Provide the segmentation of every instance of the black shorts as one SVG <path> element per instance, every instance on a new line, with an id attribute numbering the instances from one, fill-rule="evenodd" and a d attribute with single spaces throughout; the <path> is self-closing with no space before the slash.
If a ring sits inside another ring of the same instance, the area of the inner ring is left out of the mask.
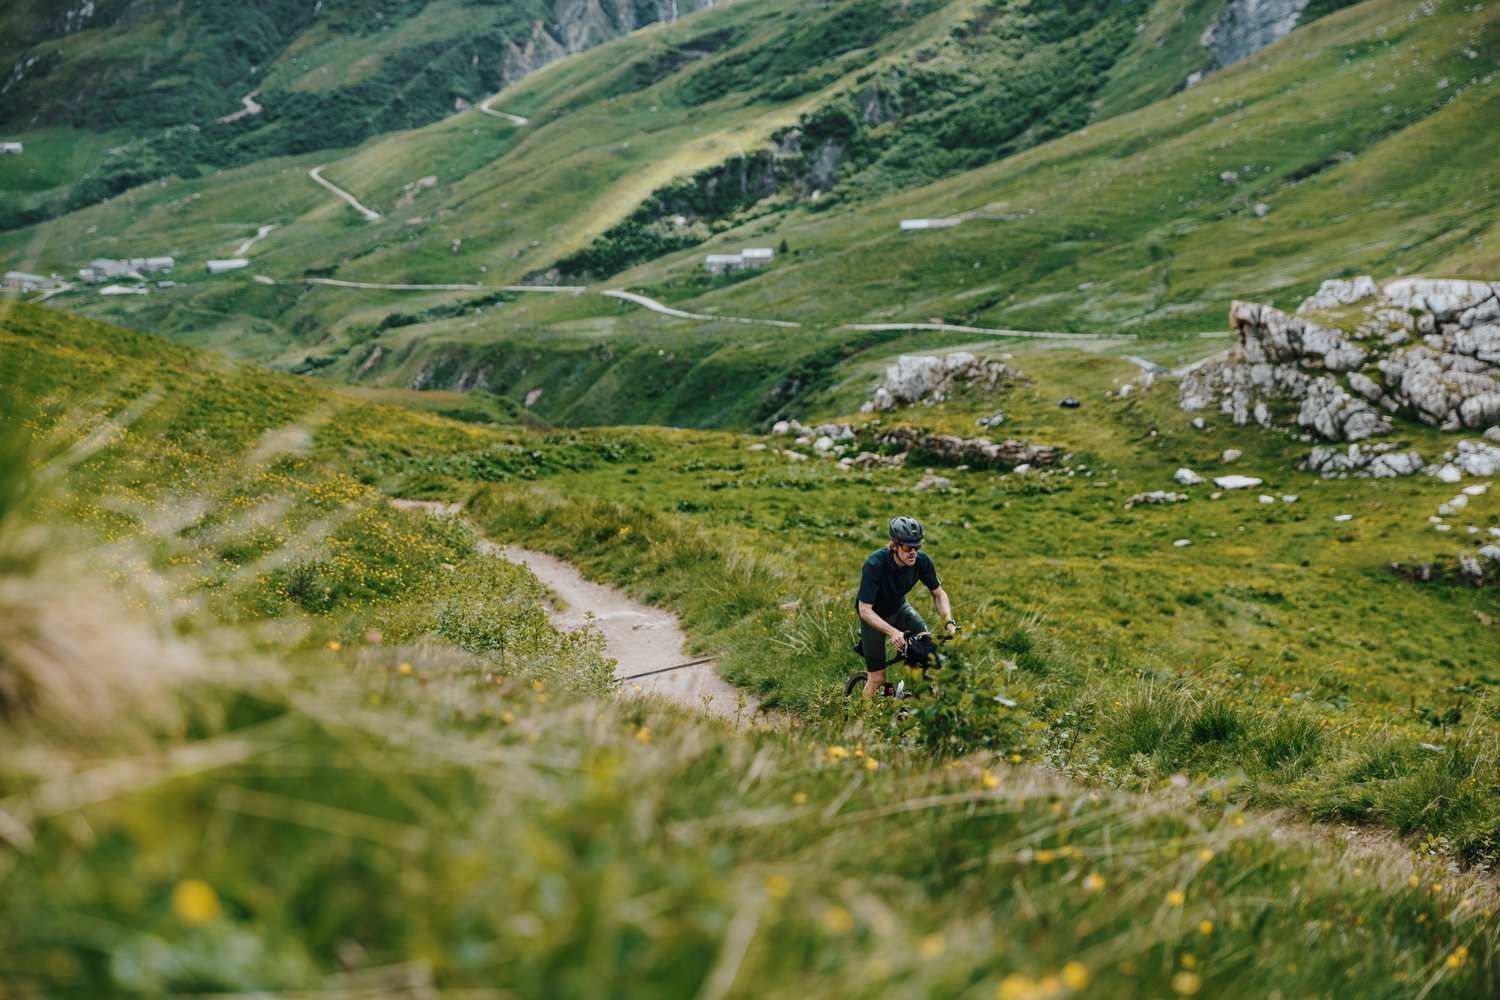
<path id="1" fill-rule="evenodd" d="M 886 649 L 887 635 L 859 619 L 861 652 L 865 660 L 867 670 L 872 672 L 886 670 Z M 928 627 L 922 618 L 909 603 L 905 603 L 892 615 L 885 618 L 888 623 L 904 633 L 916 633 L 928 631 Z"/>

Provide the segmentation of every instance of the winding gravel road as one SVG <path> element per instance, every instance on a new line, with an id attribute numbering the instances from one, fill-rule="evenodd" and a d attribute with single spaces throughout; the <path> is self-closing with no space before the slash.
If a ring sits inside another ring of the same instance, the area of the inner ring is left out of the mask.
<path id="1" fill-rule="evenodd" d="M 654 312 L 673 317 L 702 321 L 711 321 L 770 326 L 784 328 L 801 328 L 801 323 L 790 321 L 727 316 L 688 312 L 676 309 L 643 295 L 622 290 L 605 290 L 601 294 L 638 305 Z"/>
<path id="2" fill-rule="evenodd" d="M 364 217 L 367 221 L 374 222 L 382 221 L 383 216 L 360 203 L 354 196 L 321 176 L 320 172 L 327 165 L 320 165 L 309 170 L 309 177 L 317 183 L 327 189 L 347 203 Z"/>
<path id="3" fill-rule="evenodd" d="M 490 102 L 498 95 L 494 95 L 477 106 L 480 112 L 487 115 L 509 121 L 519 127 L 527 125 L 530 120 L 522 116 L 506 112 L 495 110 L 489 107 Z"/>

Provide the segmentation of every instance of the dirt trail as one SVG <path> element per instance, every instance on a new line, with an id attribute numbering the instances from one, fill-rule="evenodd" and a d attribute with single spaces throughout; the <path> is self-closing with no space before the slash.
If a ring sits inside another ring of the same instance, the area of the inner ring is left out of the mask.
<path id="1" fill-rule="evenodd" d="M 309 177 L 321 186 L 330 191 L 357 211 L 368 221 L 377 222 L 383 220 L 381 214 L 363 205 L 353 195 L 322 177 L 320 172 L 326 165 L 319 165 L 309 170 Z"/>
<path id="2" fill-rule="evenodd" d="M 615 676 L 622 681 L 622 692 L 659 695 L 682 705 L 731 719 L 752 717 L 759 708 L 753 699 L 721 678 L 712 661 L 628 681 L 630 676 L 699 659 L 687 650 L 686 638 L 673 613 L 635 601 L 619 590 L 587 580 L 575 566 L 549 554 L 481 539 L 478 550 L 525 566 L 562 601 L 563 607 L 551 609 L 553 621 L 561 630 L 570 631 L 587 624 L 589 615 L 606 640 L 606 655 L 616 660 Z M 435 516 L 457 516 L 462 508 L 459 504 L 393 499 L 392 504 L 400 508 L 422 510 Z"/>
<path id="3" fill-rule="evenodd" d="M 770 326 L 784 328 L 801 328 L 801 323 L 790 321 L 729 316 L 687 312 L 669 306 L 643 295 L 622 290 L 607 290 L 601 293 L 606 296 L 633 303 L 654 312 L 669 316 L 700 321 L 721 322 Z"/>

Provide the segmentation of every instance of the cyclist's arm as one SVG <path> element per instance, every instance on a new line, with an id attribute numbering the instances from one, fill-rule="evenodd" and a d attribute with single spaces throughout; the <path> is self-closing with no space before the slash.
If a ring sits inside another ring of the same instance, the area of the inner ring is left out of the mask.
<path id="1" fill-rule="evenodd" d="M 945 623 L 953 620 L 949 598 L 944 589 L 940 586 L 931 591 L 935 603 L 940 616 Z"/>
<path id="2" fill-rule="evenodd" d="M 900 647 L 904 644 L 904 638 L 902 633 L 887 622 L 875 612 L 871 603 L 860 601 L 857 605 L 859 617 L 867 624 L 887 635 Z"/>

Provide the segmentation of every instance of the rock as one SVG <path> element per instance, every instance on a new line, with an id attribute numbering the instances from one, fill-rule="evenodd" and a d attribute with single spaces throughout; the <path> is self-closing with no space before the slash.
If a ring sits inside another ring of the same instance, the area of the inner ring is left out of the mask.
<path id="1" fill-rule="evenodd" d="M 1080 401 L 1073 397 L 1066 397 L 1058 402 L 1058 406 L 1064 408 L 1075 409 L 1081 406 Z"/>
<path id="2" fill-rule="evenodd" d="M 1206 421 L 1201 417 L 1194 417 L 1190 424 L 1196 429 L 1201 431 L 1206 429 Z"/>
<path id="3" fill-rule="evenodd" d="M 1012 470 L 1018 474 L 1026 474 L 1032 471 L 1032 466 L 1028 463 L 1024 463 L 1017 466 Z"/>
<path id="4" fill-rule="evenodd" d="M 1220 461 L 1225 464 L 1231 463 L 1239 459 L 1242 455 L 1242 450 L 1235 448 L 1231 448 L 1226 450 L 1221 454 Z"/>
<path id="5" fill-rule="evenodd" d="M 996 442 L 986 438 L 961 438 L 950 435 L 929 434 L 917 428 L 901 425 L 886 431 L 879 439 L 881 444 L 896 447 L 903 451 L 913 451 L 938 464 L 965 464 L 990 468 L 1015 468 L 1021 466 L 1051 466 L 1058 463 L 1059 451 L 1051 446 L 1034 445 L 1015 439 Z"/>
<path id="6" fill-rule="evenodd" d="M 913 488 L 917 491 L 930 489 L 947 490 L 953 487 L 952 479 L 931 473 L 926 473 Z"/>
<path id="7" fill-rule="evenodd" d="M 1232 184 L 1239 182 L 1239 175 L 1237 171 L 1230 170 L 1226 170 L 1219 173 L 1219 178 L 1223 183 Z"/>
<path id="8" fill-rule="evenodd" d="M 1465 439 L 1459 441 L 1456 446 L 1458 454 L 1453 461 L 1463 472 L 1476 477 L 1492 477 L 1500 468 L 1500 448 L 1481 441 Z"/>
<path id="9" fill-rule="evenodd" d="M 1200 36 L 1199 43 L 1211 52 L 1218 67 L 1224 67 L 1243 59 L 1291 32 L 1307 4 L 1306 0 L 1227 0 L 1220 8 L 1215 18 Z"/>
<path id="10" fill-rule="evenodd" d="M 1500 546 L 1492 545 L 1485 545 L 1478 550 L 1480 555 L 1491 560 L 1500 561 Z"/>
<path id="11" fill-rule="evenodd" d="M 814 451 L 819 454 L 824 454 L 831 450 L 834 446 L 834 440 L 826 434 L 815 439 L 812 446 Z"/>
<path id="12" fill-rule="evenodd" d="M 1214 478 L 1214 484 L 1224 490 L 1244 489 L 1262 485 L 1263 479 L 1241 475 L 1231 475 Z"/>
<path id="13" fill-rule="evenodd" d="M 1484 495 L 1489 489 L 1489 484 L 1476 484 L 1464 487 L 1461 494 L 1471 497 L 1476 497 Z"/>
<path id="14" fill-rule="evenodd" d="M 1485 282 L 1456 279 L 1429 279 L 1412 277 L 1395 280 L 1384 286 L 1383 295 L 1397 307 L 1404 309 L 1420 309 L 1431 313 L 1441 322 L 1450 318 L 1456 319 L 1467 310 L 1475 309 L 1496 298 L 1496 290 Z"/>
<path id="15" fill-rule="evenodd" d="M 1335 516 L 1331 519 L 1336 522 L 1347 522 L 1353 519 L 1353 515 L 1349 514 L 1340 514 Z"/>
<path id="16" fill-rule="evenodd" d="M 1296 503 L 1299 499 L 1299 495 L 1282 495 L 1280 499 L 1283 503 L 1287 504 Z"/>
<path id="17" fill-rule="evenodd" d="M 1191 540 L 1186 538 L 1181 538 L 1174 541 L 1173 544 L 1176 547 L 1185 547 L 1192 544 Z"/>
<path id="18" fill-rule="evenodd" d="M 1315 294 L 1304 300 L 1295 310 L 1299 314 L 1315 310 L 1330 309 L 1354 304 L 1380 294 L 1380 290 L 1371 276 L 1365 275 L 1350 280 L 1338 279 L 1324 280 Z"/>
<path id="19" fill-rule="evenodd" d="M 1133 383 L 1126 383 L 1119 388 L 1117 395 L 1120 398 L 1126 398 L 1130 395 L 1134 388 Z"/>
<path id="20" fill-rule="evenodd" d="M 797 462 L 807 461 L 807 456 L 797 452 L 786 449 L 781 449 L 779 453 L 790 460 Z"/>
<path id="21" fill-rule="evenodd" d="M 1006 415 L 1002 412 L 998 411 L 988 416 L 978 418 L 976 424 L 981 427 L 993 427 L 998 426 L 1004 422 Z"/>
<path id="22" fill-rule="evenodd" d="M 996 361 L 980 359 L 970 352 L 958 351 L 940 357 L 932 355 L 903 355 L 898 357 L 896 363 L 887 367 L 883 382 L 874 389 L 869 409 L 882 411 L 923 402 L 943 401 L 957 387 L 969 385 L 993 389 L 1008 372 L 1006 365 Z"/>
<path id="23" fill-rule="evenodd" d="M 1445 483 L 1456 483 L 1462 480 L 1462 473 L 1454 466 L 1450 464 L 1445 464 L 1431 473 L 1436 478 Z"/>
<path id="24" fill-rule="evenodd" d="M 1456 510 L 1462 509 L 1466 508 L 1469 502 L 1469 495 L 1461 493 L 1448 501 L 1447 505 Z"/>
<path id="25" fill-rule="evenodd" d="M 1253 211 L 1257 218 L 1264 219 L 1270 212 L 1270 206 L 1263 202 L 1257 202 L 1253 207 Z"/>
<path id="26" fill-rule="evenodd" d="M 1124 505 L 1127 509 L 1140 505 L 1150 505 L 1175 503 L 1187 501 L 1189 497 L 1185 494 L 1159 490 L 1135 494 L 1126 501 Z"/>
<path id="27" fill-rule="evenodd" d="M 1189 486 L 1201 484 L 1206 480 L 1191 470 L 1184 467 L 1177 470 L 1174 474 L 1174 481 L 1181 485 Z"/>
<path id="28" fill-rule="evenodd" d="M 1276 504 L 1276 498 L 1269 495 L 1262 494 L 1258 498 L 1259 503 L 1264 504 Z"/>
<path id="29" fill-rule="evenodd" d="M 1415 450 L 1402 453 L 1389 453 L 1378 455 L 1370 464 L 1370 475 L 1375 478 L 1392 478 L 1414 474 L 1422 469 L 1423 463 L 1419 454 Z"/>
<path id="30" fill-rule="evenodd" d="M 1489 428 L 1484 432 L 1483 437 L 1486 441 L 1493 443 L 1500 444 L 1500 424 Z"/>
<path id="31" fill-rule="evenodd" d="M 753 443 L 748 446 L 747 450 L 754 452 L 758 452 L 767 450 L 769 446 L 764 443 Z"/>

